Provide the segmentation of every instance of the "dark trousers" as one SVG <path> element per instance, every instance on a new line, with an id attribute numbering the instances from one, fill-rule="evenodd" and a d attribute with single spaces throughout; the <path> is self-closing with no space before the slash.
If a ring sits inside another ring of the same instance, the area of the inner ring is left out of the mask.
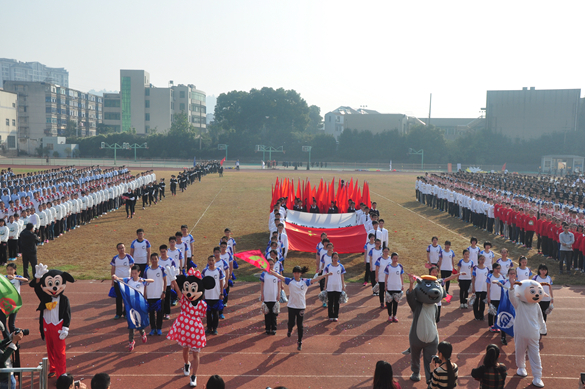
<path id="1" fill-rule="evenodd" d="M 144 272 L 147 266 L 147 264 L 137 264 L 140 268 L 140 277 L 143 277 L 144 276 Z"/>
<path id="2" fill-rule="evenodd" d="M 0 265 L 3 265 L 7 263 L 7 249 L 8 245 L 7 242 L 1 242 L 0 245 Z"/>
<path id="3" fill-rule="evenodd" d="M 9 239 L 8 242 L 7 246 L 8 248 L 8 254 L 9 258 L 16 258 L 18 253 L 18 240 L 16 239 Z"/>
<path id="4" fill-rule="evenodd" d="M 579 249 L 573 249 L 572 262 L 568 268 L 570 269 L 575 268 L 579 268 L 580 270 L 579 263 Z"/>
<path id="5" fill-rule="evenodd" d="M 390 303 L 387 303 L 387 307 L 388 315 L 391 317 L 395 317 L 397 313 L 398 303 L 398 302 L 393 299 Z M 388 291 L 391 295 L 396 294 L 398 294 L 402 291 Z"/>
<path id="6" fill-rule="evenodd" d="M 125 313 L 123 306 L 123 299 L 121 295 L 119 283 L 118 282 L 114 282 L 114 288 L 116 296 L 116 314 L 117 316 L 121 316 Z M 153 322 L 151 319 L 151 323 Z"/>
<path id="7" fill-rule="evenodd" d="M 163 315 L 163 310 L 161 309 L 159 310 L 149 310 L 149 316 L 151 328 L 153 330 L 158 330 L 162 329 Z M 149 306 L 151 306 L 157 303 L 160 299 L 148 299 Z M 155 318 L 156 315 L 156 320 Z"/>
<path id="8" fill-rule="evenodd" d="M 488 325 L 491 326 L 494 324 L 496 316 L 488 313 Z M 499 300 L 490 300 L 491 304 L 497 309 L 499 306 Z"/>
<path id="9" fill-rule="evenodd" d="M 442 277 L 443 279 L 448 277 L 451 276 L 452 272 L 453 271 L 448 271 L 442 270 L 440 271 L 441 275 L 441 279 Z M 446 283 L 445 281 L 445 289 L 447 293 L 449 292 L 450 282 L 451 281 L 447 281 Z"/>
<path id="10" fill-rule="evenodd" d="M 379 299 L 381 306 L 384 306 L 385 298 L 385 282 L 378 282 L 379 286 Z"/>
<path id="11" fill-rule="evenodd" d="M 28 271 L 28 267 L 30 263 L 30 265 L 32 269 L 32 273 L 34 276 L 35 271 L 35 267 L 37 264 L 37 256 L 36 252 L 34 253 L 24 253 L 22 254 L 23 266 L 23 273 L 24 277 L 30 279 Z"/>
<path id="12" fill-rule="evenodd" d="M 550 301 L 540 301 L 539 303 L 542 313 L 544 321 L 546 322 L 547 318 L 547 316 L 545 313 L 545 312 L 548 308 L 550 305 Z"/>
<path id="13" fill-rule="evenodd" d="M 323 291 L 325 286 L 325 282 L 324 279 L 321 279 L 319 282 L 320 291 Z M 321 271 L 320 270 L 319 275 L 321 275 L 324 273 Z"/>
<path id="14" fill-rule="evenodd" d="M 129 201 L 127 201 L 125 205 L 125 209 L 127 214 L 127 217 L 132 216 L 131 205 L 130 206 L 131 202 Z"/>
<path id="15" fill-rule="evenodd" d="M 487 225 L 487 230 L 489 233 L 493 233 L 494 222 L 494 218 L 488 218 Z"/>
<path id="16" fill-rule="evenodd" d="M 301 343 L 303 336 L 303 321 L 305 310 L 301 309 L 292 308 L 288 307 L 288 332 L 291 333 L 296 323 L 298 331 L 298 342 Z"/>
<path id="17" fill-rule="evenodd" d="M 338 318 L 339 312 L 339 298 L 342 292 L 330 291 L 327 292 L 328 300 L 328 317 L 331 318 Z"/>
<path id="18" fill-rule="evenodd" d="M 474 318 L 481 320 L 485 319 L 484 318 L 485 304 L 484 300 L 485 300 L 487 296 L 487 292 L 475 292 L 476 298 L 473 305 Z"/>
<path id="19" fill-rule="evenodd" d="M 207 304 L 208 308 L 207 309 L 207 328 L 210 332 L 211 331 L 217 330 L 219 321 L 219 311 L 215 309 L 211 308 L 217 304 L 219 300 L 205 300 Z"/>
<path id="20" fill-rule="evenodd" d="M 275 304 L 275 302 L 266 302 L 267 301 L 264 302 L 269 310 L 269 313 L 265 315 L 265 328 L 266 332 L 274 331 L 274 333 L 277 329 L 277 317 L 278 315 L 273 312 L 273 308 Z"/>
<path id="21" fill-rule="evenodd" d="M 540 252 L 542 252 L 542 236 L 538 235 L 537 238 L 537 250 Z"/>
<path id="22" fill-rule="evenodd" d="M 528 248 L 532 248 L 534 231 L 525 231 L 525 238 L 524 243 L 527 247 Z"/>
<path id="23" fill-rule="evenodd" d="M 163 301 L 164 307 L 164 314 L 169 315 L 170 315 L 171 305 L 171 287 L 170 285 L 166 287 L 165 296 L 164 303 Z"/>
<path id="24" fill-rule="evenodd" d="M 365 272 L 364 279 L 364 283 L 367 283 L 370 277 L 370 264 L 368 261 L 365 265 Z"/>
<path id="25" fill-rule="evenodd" d="M 571 261 L 572 255 L 572 251 L 567 251 L 561 250 L 559 253 L 559 260 L 560 270 L 562 273 L 564 266 L 565 261 L 566 263 L 567 270 L 570 270 Z"/>
<path id="26" fill-rule="evenodd" d="M 467 303 L 469 288 L 471 284 L 471 280 L 461 280 L 460 278 L 459 282 L 460 292 L 460 304 L 465 304 Z"/>

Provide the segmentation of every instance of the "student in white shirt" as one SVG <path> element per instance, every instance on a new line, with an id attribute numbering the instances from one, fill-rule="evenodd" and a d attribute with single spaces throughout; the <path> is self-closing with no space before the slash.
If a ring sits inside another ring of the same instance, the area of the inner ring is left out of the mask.
<path id="1" fill-rule="evenodd" d="M 278 233 L 277 238 L 279 242 L 280 242 L 282 246 L 282 249 L 283 263 L 286 258 L 288 254 L 289 246 L 288 237 L 284 228 L 284 224 L 283 223 L 279 223 L 278 227 L 277 225 Z M 229 240 L 228 242 L 228 247 L 229 245 Z M 230 238 L 230 240 L 234 240 L 232 239 Z M 235 244 L 234 242 L 234 246 L 235 248 Z"/>
<path id="2" fill-rule="evenodd" d="M 483 243 L 484 250 L 480 251 L 480 255 L 484 255 L 485 259 L 485 265 L 488 269 L 492 270 L 492 266 L 494 261 L 495 254 L 491 249 L 492 245 L 491 242 L 487 241 Z M 508 274 L 501 271 L 502 276 L 503 275 Z"/>
<path id="3" fill-rule="evenodd" d="M 182 272 L 185 268 L 185 263 L 184 259 L 183 252 L 180 247 L 178 247 L 176 243 L 177 243 L 176 238 L 175 236 L 170 236 L 168 240 L 169 242 L 169 247 L 167 252 L 169 257 L 171 257 L 179 267 Z"/>
<path id="4" fill-rule="evenodd" d="M 186 225 L 182 225 L 181 227 L 181 231 L 183 235 L 182 240 L 184 242 L 189 245 L 189 253 L 191 256 L 186 259 L 191 260 L 192 260 L 192 255 L 194 250 L 194 238 L 188 231 L 188 226 Z"/>
<path id="5" fill-rule="evenodd" d="M 17 265 L 14 263 L 8 263 L 6 266 L 6 271 L 7 275 L 6 276 L 10 282 L 14 287 L 20 295 L 20 288 L 22 283 L 28 283 L 29 281 L 28 279 L 16 274 L 17 269 Z M 15 321 L 17 313 L 13 313 L 8 316 L 8 323 L 4 322 L 5 328 L 12 334 L 15 330 Z M 8 326 L 5 325 L 8 324 Z"/>
<path id="6" fill-rule="evenodd" d="M 376 274 L 376 263 L 378 259 L 382 256 L 383 250 L 380 239 L 374 240 L 375 246 L 369 250 L 368 255 L 370 266 L 371 282 L 372 290 L 378 281 Z M 372 291 L 373 295 L 376 296 L 380 295 L 380 292 L 376 292 Z M 383 295 L 383 291 L 382 292 Z"/>
<path id="7" fill-rule="evenodd" d="M 438 245 L 438 238 L 436 237 L 432 237 L 432 242 L 427 248 L 427 260 L 430 265 L 437 265 L 439 262 L 441 257 L 442 249 L 440 245 Z"/>
<path id="8" fill-rule="evenodd" d="M 207 310 L 207 326 L 206 333 L 216 335 L 218 334 L 217 330 L 220 316 L 220 308 L 223 304 L 224 292 L 226 281 L 226 277 L 224 271 L 220 268 L 216 267 L 216 257 L 212 255 L 207 258 L 208 266 L 203 270 L 202 275 L 204 277 L 208 276 L 214 278 L 215 282 L 215 287 L 212 289 L 206 289 L 204 293 L 208 309 Z"/>
<path id="9" fill-rule="evenodd" d="M 6 265 L 7 261 L 7 249 L 9 236 L 10 232 L 9 228 L 5 225 L 5 223 L 4 219 L 0 219 L 0 266 Z"/>
<path id="10" fill-rule="evenodd" d="M 122 243 L 118 243 L 116 247 L 118 254 L 114 256 L 110 264 L 111 266 L 111 276 L 115 275 L 120 278 L 125 278 L 129 277 L 131 273 L 130 269 L 134 265 L 134 261 L 133 257 L 125 252 L 125 245 Z M 119 284 L 112 281 L 112 285 L 114 288 L 116 295 L 116 313 L 115 320 L 125 316 L 125 311 L 123 305 L 123 300 L 120 291 Z"/>
<path id="11" fill-rule="evenodd" d="M 262 272 L 260 276 L 261 286 L 261 293 L 260 300 L 265 304 L 268 309 L 268 314 L 265 314 L 265 330 L 267 335 L 276 335 L 277 325 L 277 318 L 278 314 L 274 313 L 274 306 L 279 299 L 279 295 L 281 288 L 281 281 L 269 272 L 274 271 L 281 273 L 276 269 L 275 259 L 276 255 L 275 254 L 268 258 L 269 268 L 267 271 Z"/>
<path id="12" fill-rule="evenodd" d="M 487 280 L 487 300 L 488 304 L 492 304 L 497 310 L 501 297 L 503 291 L 502 287 L 505 286 L 506 281 L 506 277 L 500 274 L 501 266 L 497 263 L 493 265 L 492 272 L 488 275 Z M 496 316 L 488 313 L 488 323 L 490 332 L 500 332 L 494 326 Z"/>
<path id="13" fill-rule="evenodd" d="M 375 266 L 375 276 L 376 280 L 379 285 L 379 294 L 380 308 L 383 309 L 385 300 L 385 293 L 386 289 L 385 284 L 386 276 L 384 272 L 386 268 L 392 261 L 392 259 L 389 254 L 389 248 L 383 248 L 382 256 L 378 258 L 374 264 Z"/>
<path id="14" fill-rule="evenodd" d="M 552 286 L 553 285 L 552 278 L 548 274 L 548 267 L 544 264 L 540 264 L 538 268 L 538 274 L 533 277 L 532 279 L 542 284 L 544 291 L 548 296 L 543 297 L 543 298 L 539 303 L 543 316 L 545 323 L 547 319 L 547 315 L 545 312 L 554 301 Z"/>
<path id="15" fill-rule="evenodd" d="M 469 308 L 467 303 L 469 290 L 471 286 L 472 280 L 472 275 L 475 264 L 469 259 L 469 252 L 466 248 L 463 251 L 463 259 L 460 260 L 457 265 L 458 266 L 460 294 L 460 308 L 463 309 Z"/>
<path id="16" fill-rule="evenodd" d="M 305 267 L 295 266 L 293 269 L 293 278 L 284 277 L 273 271 L 269 272 L 289 286 L 289 301 L 287 306 L 289 315 L 288 316 L 288 329 L 287 336 L 290 337 L 296 322 L 298 330 L 298 344 L 297 348 L 300 352 L 302 349 L 303 327 L 303 319 L 305 315 L 306 303 L 306 292 L 308 287 L 324 278 L 329 276 L 329 274 L 324 274 L 312 279 L 305 279 L 301 278 L 301 275 L 307 272 L 309 268 Z"/>
<path id="17" fill-rule="evenodd" d="M 137 237 L 131 244 L 130 255 L 134 258 L 135 262 L 140 268 L 140 274 L 142 275 L 148 263 L 150 257 L 151 251 L 151 245 L 149 241 L 144 238 L 144 230 L 141 228 L 136 231 Z"/>
<path id="18" fill-rule="evenodd" d="M 375 284 L 375 280 L 373 276 L 372 277 L 373 272 L 371 270 L 369 255 L 370 250 L 371 250 L 375 247 L 374 234 L 370 233 L 368 237 L 368 242 L 364 246 L 364 255 L 365 273 L 363 286 L 367 286 L 369 280 L 373 286 Z"/>
<path id="19" fill-rule="evenodd" d="M 487 278 L 490 273 L 489 269 L 484 265 L 485 259 L 481 254 L 477 260 L 478 265 L 474 267 L 472 274 L 472 293 L 475 294 L 475 300 L 473 306 L 474 316 L 476 321 L 480 321 L 484 320 L 485 302 L 487 295 Z"/>
<path id="20" fill-rule="evenodd" d="M 150 266 L 147 266 L 144 272 L 144 276 L 148 279 L 154 280 L 154 282 L 147 284 L 146 287 L 147 302 L 149 303 L 149 317 L 151 329 L 149 336 L 158 335 L 162 335 L 163 311 L 162 305 L 166 295 L 166 291 L 167 277 L 171 277 L 172 281 L 173 276 L 169 274 L 167 275 L 166 271 L 163 267 L 159 265 L 159 255 L 156 253 L 152 253 L 150 257 Z"/>
<path id="21" fill-rule="evenodd" d="M 385 289 L 383 290 L 391 295 L 399 294 L 404 291 L 403 280 L 404 269 L 401 264 L 398 263 L 399 257 L 397 253 L 393 252 L 391 255 L 391 263 L 387 264 L 383 271 L 384 273 L 384 283 Z M 398 322 L 397 315 L 398 301 L 392 299 L 391 303 L 387 303 L 388 316 L 388 321 L 396 323 Z M 385 253 L 389 250 L 385 247 L 384 251 Z"/>
<path id="22" fill-rule="evenodd" d="M 441 251 L 441 256 L 437 266 L 440 270 L 440 279 L 446 279 L 451 276 L 454 268 L 455 254 L 453 250 L 451 250 L 451 242 L 445 240 L 444 247 Z M 445 289 L 448 295 L 450 286 L 450 282 L 448 279 L 445 283 Z"/>
<path id="23" fill-rule="evenodd" d="M 323 274 L 324 268 L 332 262 L 332 258 L 334 246 L 330 241 L 329 243 L 327 243 L 325 247 L 327 251 L 323 254 L 321 256 L 319 271 L 319 274 Z M 322 292 L 325 288 L 325 282 L 324 280 L 320 282 L 320 289 Z M 323 307 L 327 307 L 327 303 L 323 303 Z"/>
<path id="24" fill-rule="evenodd" d="M 333 252 L 331 258 L 332 258 L 332 262 L 324 268 L 324 273 L 331 275 L 325 279 L 325 290 L 327 291 L 328 301 L 328 315 L 330 321 L 338 321 L 339 309 L 339 300 L 341 293 L 345 291 L 344 275 L 346 271 L 343 265 L 339 261 L 339 255 L 337 252 Z"/>
<path id="25" fill-rule="evenodd" d="M 514 267 L 514 265 L 512 261 L 508 257 L 508 251 L 506 248 L 502 248 L 500 252 L 501 256 L 501 258 L 496 261 L 496 262 L 500 264 L 501 268 L 500 273 L 503 274 L 507 275 L 509 269 Z"/>
<path id="26" fill-rule="evenodd" d="M 18 253 L 18 238 L 20 230 L 20 226 L 15 220 L 14 215 L 11 215 L 7 224 L 9 231 L 9 237 L 7 245 L 8 247 L 8 257 L 9 261 L 15 261 Z"/>
<path id="27" fill-rule="evenodd" d="M 477 263 L 478 263 L 478 257 L 480 253 L 481 249 L 477 246 L 477 238 L 473 237 L 469 240 L 471 245 L 466 249 L 468 250 L 470 255 L 469 257 L 472 262 Z M 490 265 L 489 270 L 491 270 L 491 266 Z"/>
<path id="28" fill-rule="evenodd" d="M 379 229 L 381 230 L 382 234 L 382 239 L 381 237 L 382 243 L 382 247 L 389 247 L 388 230 L 384 228 L 384 223 L 385 225 L 384 219 L 380 219 L 379 222 Z"/>
<path id="29" fill-rule="evenodd" d="M 524 256 L 520 256 L 519 261 L 519 265 L 517 269 L 517 281 L 521 281 L 526 279 L 530 279 L 530 278 L 533 274 L 531 271 L 531 269 L 527 267 L 527 258 Z"/>

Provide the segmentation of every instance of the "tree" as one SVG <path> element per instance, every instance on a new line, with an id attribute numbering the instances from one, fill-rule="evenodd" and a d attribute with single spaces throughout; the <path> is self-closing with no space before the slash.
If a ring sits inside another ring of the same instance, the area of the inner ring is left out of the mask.
<path id="1" fill-rule="evenodd" d="M 70 119 L 67 123 L 66 129 L 64 131 L 64 135 L 67 137 L 76 137 L 77 135 L 77 124 L 75 121 L 71 120 Z"/>
<path id="2" fill-rule="evenodd" d="M 58 151 L 54 151 L 53 153 L 53 157 L 55 158 L 59 158 L 60 156 L 59 152 Z"/>
<path id="3" fill-rule="evenodd" d="M 168 132 L 169 135 L 173 137 L 182 136 L 193 136 L 195 131 L 195 127 L 189 123 L 187 114 L 183 112 L 174 115 L 173 120 L 171 127 Z"/>
<path id="4" fill-rule="evenodd" d="M 314 133 L 322 129 L 323 124 L 323 119 L 321 115 L 320 114 L 320 109 L 319 107 L 315 105 L 311 105 L 309 108 L 309 123 L 307 128 L 309 132 L 310 131 Z"/>
<path id="5" fill-rule="evenodd" d="M 447 162 L 446 147 L 446 142 L 442 130 L 436 128 L 432 125 L 428 126 L 424 125 L 417 125 L 412 127 L 406 137 L 406 151 L 411 148 L 417 151 L 421 149 L 424 149 L 425 162 L 430 163 L 434 163 Z M 409 159 L 413 162 L 420 160 L 419 156 L 411 155 Z"/>
<path id="6" fill-rule="evenodd" d="M 70 146 L 65 148 L 65 153 L 67 157 L 71 157 L 71 151 L 72 151 Z"/>
<path id="7" fill-rule="evenodd" d="M 96 135 L 107 134 L 111 134 L 115 133 L 115 127 L 111 126 L 108 126 L 103 123 L 98 123 L 96 129 Z"/>

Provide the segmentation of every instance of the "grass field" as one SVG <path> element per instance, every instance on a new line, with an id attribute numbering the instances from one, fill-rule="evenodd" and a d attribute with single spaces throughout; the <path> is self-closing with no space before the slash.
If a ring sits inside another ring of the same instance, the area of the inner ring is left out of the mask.
<path id="1" fill-rule="evenodd" d="M 482 244 L 486 240 L 492 241 L 496 254 L 503 247 L 507 247 L 514 262 L 521 255 L 527 255 L 530 267 L 534 269 L 542 262 L 547 263 L 556 284 L 585 284 L 585 277 L 578 275 L 559 275 L 557 262 L 545 261 L 533 251 L 528 256 L 527 251 L 441 213 L 420 205 L 414 198 L 414 182 L 417 175 L 383 172 L 358 172 L 348 173 L 293 171 L 237 171 L 228 170 L 221 179 L 216 175 L 209 175 L 175 197 L 168 196 L 157 205 L 143 210 L 139 201 L 134 219 L 127 219 L 123 209 L 110 213 L 39 248 L 38 260 L 50 267 L 66 270 L 79 279 L 110 279 L 110 259 L 116 254 L 115 245 L 120 242 L 126 243 L 128 252 L 137 228 L 143 228 L 153 247 L 153 252 L 157 252 L 159 245 L 168 243 L 168 237 L 179 231 L 182 224 L 189 225 L 195 240 L 194 261 L 201 267 L 219 241 L 225 227 L 231 228 L 237 243 L 237 251 L 256 249 L 264 250 L 268 240 L 267 226 L 272 184 L 277 176 L 303 179 L 308 177 L 314 182 L 334 178 L 367 180 L 370 185 L 372 201 L 376 201 L 389 231 L 390 249 L 400 254 L 400 261 L 408 273 L 425 274 L 426 248 L 432 236 L 438 236 L 440 244 L 449 239 L 458 257 L 469 244 L 469 238 L 475 235 Z M 362 254 L 342 254 L 342 261 L 348 273 L 346 279 L 353 282 L 362 280 L 364 270 Z M 314 253 L 290 252 L 284 273 L 289 273 L 294 265 L 307 265 L 314 271 Z M 243 263 L 236 272 L 239 280 L 255 280 L 258 269 Z M 169 177 L 177 171 L 156 171 L 157 177 Z"/>

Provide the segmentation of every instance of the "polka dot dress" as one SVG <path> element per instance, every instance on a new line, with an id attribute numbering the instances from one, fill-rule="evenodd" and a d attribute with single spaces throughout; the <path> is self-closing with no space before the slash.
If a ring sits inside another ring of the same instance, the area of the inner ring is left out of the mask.
<path id="1" fill-rule="evenodd" d="M 168 334 L 166 339 L 174 340 L 183 347 L 196 348 L 202 348 L 206 346 L 206 340 L 204 327 L 200 319 L 206 315 L 207 307 L 206 301 L 201 300 L 195 307 L 184 295 L 181 299 L 181 313 L 175 321 Z"/>

